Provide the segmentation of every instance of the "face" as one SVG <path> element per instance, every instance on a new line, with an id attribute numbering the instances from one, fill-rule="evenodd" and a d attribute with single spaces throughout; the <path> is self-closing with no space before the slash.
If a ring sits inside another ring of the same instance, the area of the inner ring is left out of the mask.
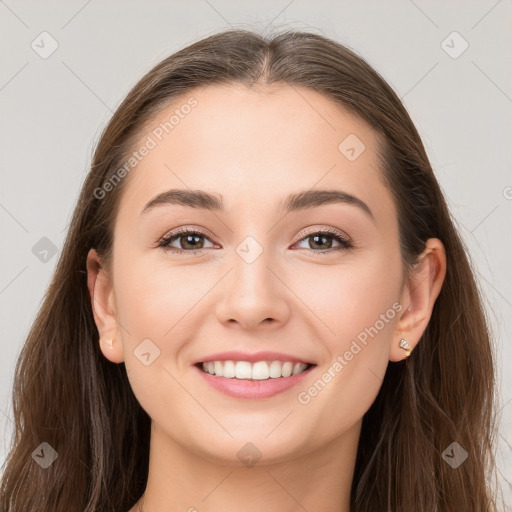
<path id="1" fill-rule="evenodd" d="M 359 425 L 378 392 L 397 339 L 397 322 L 405 308 L 397 216 L 391 193 L 382 182 L 376 135 L 370 127 L 317 92 L 285 86 L 252 90 L 233 84 L 199 89 L 160 112 L 140 138 L 141 146 L 150 139 L 155 143 L 127 178 L 116 220 L 108 302 L 112 310 L 112 330 L 116 349 L 103 351 L 113 362 L 124 360 L 133 391 L 161 437 L 193 453 L 221 463 L 239 462 L 237 452 L 249 441 L 263 456 L 261 462 L 286 461 L 328 445 Z M 213 199 L 185 204 L 191 191 L 211 194 Z M 169 134 L 160 127 L 179 109 L 181 113 Z M 191 96 L 195 99 L 194 108 L 180 109 Z M 166 194 L 174 189 L 185 194 Z"/>

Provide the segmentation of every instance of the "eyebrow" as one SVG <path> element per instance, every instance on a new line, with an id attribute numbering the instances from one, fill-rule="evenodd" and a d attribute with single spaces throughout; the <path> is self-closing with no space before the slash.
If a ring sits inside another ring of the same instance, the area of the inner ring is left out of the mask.
<path id="1" fill-rule="evenodd" d="M 309 190 L 291 194 L 278 204 L 282 212 L 286 213 L 318 207 L 323 205 L 341 203 L 358 207 L 374 220 L 374 216 L 368 205 L 358 198 L 345 192 L 338 190 Z M 223 199 L 221 194 L 213 194 L 199 190 L 171 189 L 156 196 L 147 203 L 141 212 L 141 216 L 158 206 L 169 205 L 176 205 L 220 212 L 224 210 Z"/>

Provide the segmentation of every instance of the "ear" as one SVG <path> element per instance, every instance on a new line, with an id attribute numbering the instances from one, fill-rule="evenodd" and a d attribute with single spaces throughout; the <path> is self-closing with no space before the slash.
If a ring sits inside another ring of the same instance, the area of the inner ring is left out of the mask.
<path id="1" fill-rule="evenodd" d="M 402 313 L 396 324 L 389 357 L 390 361 L 399 361 L 407 357 L 406 351 L 399 346 L 400 340 L 405 339 L 412 351 L 421 338 L 430 320 L 434 304 L 440 292 L 446 273 L 446 255 L 444 246 L 438 238 L 432 238 L 427 240 L 425 249 L 404 285 L 400 302 L 403 306 Z"/>
<path id="2" fill-rule="evenodd" d="M 115 300 L 111 278 L 103 267 L 101 260 L 95 250 L 91 249 L 88 254 L 87 259 L 87 282 L 94 318 L 99 334 L 100 349 L 105 357 L 112 362 L 117 363 L 124 361 L 124 350 L 115 308 Z"/>

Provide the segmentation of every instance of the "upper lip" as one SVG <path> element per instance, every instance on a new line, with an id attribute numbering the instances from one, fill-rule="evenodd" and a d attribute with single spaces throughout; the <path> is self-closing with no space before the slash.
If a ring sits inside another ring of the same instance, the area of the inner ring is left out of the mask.
<path id="1" fill-rule="evenodd" d="M 194 362 L 194 364 L 211 361 L 223 361 L 227 360 L 252 362 L 265 361 L 273 361 L 277 360 L 285 362 L 295 362 L 307 364 L 316 364 L 302 358 L 287 354 L 271 351 L 263 351 L 252 353 L 246 353 L 238 351 L 228 351 L 226 352 L 218 353 L 206 356 Z"/>

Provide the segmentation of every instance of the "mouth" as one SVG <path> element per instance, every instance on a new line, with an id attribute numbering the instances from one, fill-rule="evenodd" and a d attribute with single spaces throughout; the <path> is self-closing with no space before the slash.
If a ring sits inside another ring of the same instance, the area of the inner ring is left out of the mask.
<path id="1" fill-rule="evenodd" d="M 241 380 L 247 380 L 262 381 L 271 379 L 286 378 L 303 373 L 316 365 L 308 363 L 274 360 L 267 360 L 254 362 L 227 360 L 218 360 L 216 361 L 199 362 L 195 366 L 205 373 L 218 377 Z"/>
<path id="2" fill-rule="evenodd" d="M 197 359 L 192 364 L 196 374 L 207 386 L 229 397 L 244 399 L 258 399 L 269 398 L 279 394 L 283 394 L 283 398 L 290 396 L 283 392 L 293 388 L 305 380 L 318 364 L 294 354 L 267 350 L 250 353 L 246 351 L 230 350 L 207 355 Z"/>
<path id="3" fill-rule="evenodd" d="M 254 361 L 248 361 L 232 359 L 218 359 L 198 362 L 192 366 L 196 368 L 197 373 L 208 386 L 232 398 L 247 399 L 260 399 L 269 398 L 282 393 L 293 388 L 303 381 L 317 365 L 313 363 L 307 363 L 303 361 L 291 361 L 272 359 L 261 359 L 253 356 Z"/>

